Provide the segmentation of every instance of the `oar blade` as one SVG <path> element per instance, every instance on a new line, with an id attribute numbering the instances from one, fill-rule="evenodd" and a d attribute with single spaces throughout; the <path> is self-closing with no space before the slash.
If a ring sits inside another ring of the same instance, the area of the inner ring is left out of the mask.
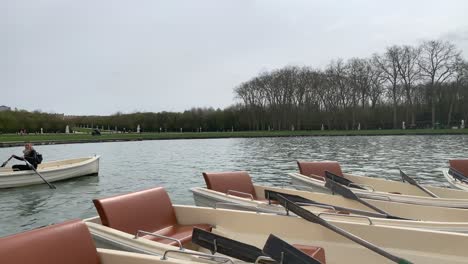
<path id="1" fill-rule="evenodd" d="M 266 189 L 264 190 L 265 198 L 269 200 L 277 201 L 278 194 L 279 195 L 283 195 L 281 196 L 285 197 L 291 201 L 295 202 L 296 203 L 304 203 L 304 204 L 308 203 L 312 204 L 316 204 L 316 202 L 298 195 L 284 193 Z"/>
<path id="2" fill-rule="evenodd" d="M 412 185 L 418 185 L 418 184 L 414 179 L 410 177 L 400 169 L 399 168 L 400 175 L 402 178 L 403 182 L 407 182 L 411 184 Z"/>
<path id="3" fill-rule="evenodd" d="M 439 198 L 439 197 L 426 188 L 422 186 L 412 178 L 405 173 L 400 169 L 399 170 L 399 171 L 404 183 L 406 181 L 412 185 L 416 186 L 418 188 L 430 196 L 434 198 Z"/>
<path id="4" fill-rule="evenodd" d="M 263 249 L 263 252 L 270 256 L 273 259 L 277 261 L 277 263 L 288 264 L 321 264 L 321 262 L 311 257 L 300 250 L 272 234 L 271 233 Z"/>
<path id="5" fill-rule="evenodd" d="M 359 200 L 359 197 L 352 191 L 346 187 L 330 179 L 326 178 L 325 179 L 325 187 L 329 188 L 332 192 L 332 193 L 336 193 L 343 196 L 343 197 L 354 200 Z"/>
<path id="6" fill-rule="evenodd" d="M 316 223 L 323 225 L 327 225 L 326 221 L 314 214 L 291 201 L 286 198 L 280 194 L 279 193 L 276 197 L 276 198 L 279 204 L 285 208 L 287 210 L 289 210 L 299 216 L 307 220 L 308 221 Z"/>
<path id="7" fill-rule="evenodd" d="M 8 162 L 13 158 L 11 157 L 8 159 L 3 163 L 2 164 L 0 167 L 5 167 Z"/>

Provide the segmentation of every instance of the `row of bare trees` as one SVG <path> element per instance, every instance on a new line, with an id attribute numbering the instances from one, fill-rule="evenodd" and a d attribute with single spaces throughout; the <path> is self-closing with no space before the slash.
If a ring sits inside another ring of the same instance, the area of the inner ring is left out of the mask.
<path id="1" fill-rule="evenodd" d="M 236 95 L 241 101 L 242 116 L 246 118 L 248 128 L 253 130 L 274 129 L 316 129 L 322 126 L 332 129 L 381 128 L 399 128 L 404 120 L 408 127 L 426 127 L 449 126 L 468 118 L 468 62 L 463 59 L 460 51 L 452 43 L 443 41 L 427 41 L 418 46 L 392 46 L 387 48 L 383 54 L 375 54 L 370 58 L 353 58 L 346 61 L 340 59 L 332 61 L 325 69 L 316 69 L 309 67 L 298 67 L 292 66 L 263 73 L 241 84 L 234 89 Z"/>

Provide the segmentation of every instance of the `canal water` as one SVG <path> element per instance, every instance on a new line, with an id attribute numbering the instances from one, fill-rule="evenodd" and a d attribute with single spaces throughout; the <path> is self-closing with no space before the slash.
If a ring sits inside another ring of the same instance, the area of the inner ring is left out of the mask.
<path id="1" fill-rule="evenodd" d="M 448 160 L 454 158 L 468 158 L 468 135 L 448 135 L 446 136 L 381 136 L 331 137 L 298 137 L 282 138 L 210 139 L 149 141 L 36 146 L 37 151 L 43 154 L 45 161 L 96 155 L 101 155 L 99 176 L 84 177 L 55 183 L 57 190 L 51 190 L 45 185 L 8 189 L 0 189 L 0 237 L 37 227 L 76 218 L 85 218 L 97 215 L 91 200 L 163 185 L 169 193 L 174 204 L 194 204 L 189 187 L 204 186 L 202 171 L 218 171 L 245 170 L 249 172 L 256 183 L 279 186 L 289 184 L 287 173 L 297 171 L 296 160 L 335 160 L 340 162 L 345 172 L 352 172 L 359 175 L 391 178 L 400 181 L 398 167 L 423 183 L 441 186 L 447 186 L 440 170 L 447 167 Z M 11 154 L 21 154 L 22 148 L 0 148 L 0 161 L 6 160 Z"/>

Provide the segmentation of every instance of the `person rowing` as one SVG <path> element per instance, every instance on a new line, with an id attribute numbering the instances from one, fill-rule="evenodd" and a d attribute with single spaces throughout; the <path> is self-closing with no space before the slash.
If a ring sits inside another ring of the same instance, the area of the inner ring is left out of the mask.
<path id="1" fill-rule="evenodd" d="M 26 143 L 24 147 L 26 148 L 23 151 L 23 155 L 22 157 L 14 155 L 10 157 L 18 160 L 25 161 L 26 161 L 34 167 L 34 169 L 37 169 L 38 164 L 40 163 L 39 159 L 38 154 L 34 148 L 33 147 L 31 143 Z M 30 170 L 33 168 L 30 168 L 28 164 L 24 165 L 17 164 L 12 166 L 13 170 Z"/>

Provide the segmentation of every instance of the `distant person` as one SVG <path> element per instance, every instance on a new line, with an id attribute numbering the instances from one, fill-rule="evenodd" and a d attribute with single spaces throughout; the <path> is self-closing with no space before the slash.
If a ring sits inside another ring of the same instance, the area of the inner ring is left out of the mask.
<path id="1" fill-rule="evenodd" d="M 38 157 L 38 154 L 34 148 L 33 148 L 31 143 L 26 143 L 24 147 L 26 148 L 23 151 L 23 157 L 18 156 L 14 155 L 10 156 L 18 160 L 24 161 L 25 160 L 31 164 L 36 170 L 38 165 L 42 160 L 43 159 Z M 25 164 L 26 165 L 13 165 L 13 170 L 32 170 L 29 166 Z"/>

